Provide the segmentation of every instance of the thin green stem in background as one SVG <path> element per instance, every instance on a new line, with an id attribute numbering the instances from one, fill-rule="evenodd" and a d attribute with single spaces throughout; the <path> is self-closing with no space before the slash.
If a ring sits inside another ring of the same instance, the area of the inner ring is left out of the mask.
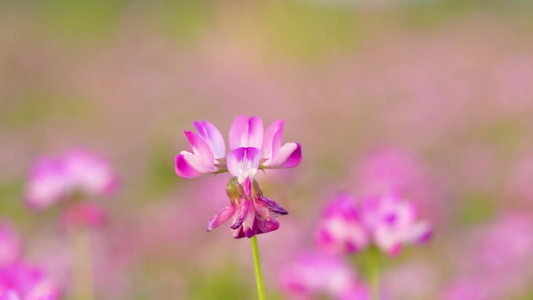
<path id="1" fill-rule="evenodd" d="M 90 232 L 86 226 L 76 226 L 69 230 L 72 247 L 74 291 L 74 300 L 94 300 L 93 287 L 93 281 L 92 262 L 90 242 Z"/>
<path id="2" fill-rule="evenodd" d="M 369 282 L 370 288 L 370 296 L 371 300 L 380 300 L 380 284 L 379 280 L 380 264 L 380 253 L 378 249 L 369 249 L 368 263 L 367 270 L 367 278 Z"/>
<path id="3" fill-rule="evenodd" d="M 266 300 L 264 287 L 261 268 L 260 258 L 257 240 L 256 236 L 254 235 L 250 240 L 252 249 L 254 265 L 255 275 L 259 300 Z"/>

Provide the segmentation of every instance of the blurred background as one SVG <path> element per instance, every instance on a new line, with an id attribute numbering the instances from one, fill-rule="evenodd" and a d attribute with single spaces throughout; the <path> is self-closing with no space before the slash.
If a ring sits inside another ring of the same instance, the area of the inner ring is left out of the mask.
<path id="1" fill-rule="evenodd" d="M 259 115 L 267 125 L 277 119 L 285 119 L 284 141 L 302 143 L 303 161 L 299 168 L 269 172 L 259 179 L 265 193 L 283 205 L 291 214 L 279 218 L 281 229 L 259 237 L 265 278 L 269 299 L 285 299 L 277 279 L 278 269 L 293 259 L 300 250 L 313 249 L 313 236 L 323 205 L 340 190 L 359 196 L 376 188 L 367 180 L 376 174 L 403 188 L 421 206 L 420 215 L 435 225 L 434 239 L 427 245 L 406 249 L 399 258 L 387 260 L 382 280 L 392 299 L 450 299 L 462 290 L 483 294 L 480 298 L 466 297 L 452 299 L 533 299 L 533 212 L 533 6 L 529 1 L 393 0 L 225 1 L 153 1 L 54 0 L 46 1 L 1 1 L 0 10 L 0 216 L 13 223 L 22 239 L 27 257 L 47 270 L 69 294 L 69 242 L 57 224 L 57 208 L 38 213 L 29 210 L 21 198 L 32 165 L 40 155 L 58 155 L 75 146 L 105 155 L 119 176 L 121 185 L 115 196 L 93 199 L 107 210 L 108 224 L 92 233 L 97 299 L 255 299 L 255 288 L 248 240 L 234 240 L 225 224 L 209 234 L 205 232 L 206 221 L 228 203 L 224 189 L 229 175 L 186 180 L 174 173 L 174 155 L 189 147 L 182 130 L 192 130 L 194 120 L 209 120 L 226 135 L 236 115 Z"/>

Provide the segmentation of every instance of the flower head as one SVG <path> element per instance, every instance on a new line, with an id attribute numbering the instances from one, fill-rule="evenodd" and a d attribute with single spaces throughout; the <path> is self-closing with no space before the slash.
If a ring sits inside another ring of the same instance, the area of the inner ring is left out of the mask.
<path id="1" fill-rule="evenodd" d="M 39 269 L 19 262 L 0 269 L 0 299 L 13 300 L 52 300 L 59 299 L 60 293 L 58 287 Z"/>
<path id="2" fill-rule="evenodd" d="M 59 298 L 59 289 L 41 270 L 25 263 L 21 257 L 21 246 L 18 237 L 9 224 L 2 222 L 0 225 L 0 300 L 54 300 Z"/>
<path id="3" fill-rule="evenodd" d="M 288 168 L 297 166 L 301 160 L 301 148 L 299 143 L 288 143 L 282 146 L 281 141 L 283 125 L 283 120 L 276 120 L 265 132 L 262 120 L 258 117 L 239 116 L 234 120 L 229 133 L 229 153 L 225 154 L 225 143 L 220 131 L 213 125 L 207 121 L 193 122 L 199 134 L 185 131 L 190 144 L 190 151 L 182 151 L 175 158 L 175 168 L 177 175 L 186 178 L 196 177 L 206 174 L 229 172 L 233 176 L 226 188 L 230 201 L 230 205 L 224 208 L 208 222 L 207 230 L 210 231 L 233 217 L 232 229 L 234 238 L 251 237 L 257 234 L 273 231 L 279 229 L 279 224 L 276 219 L 277 215 L 283 215 L 288 213 L 273 200 L 264 196 L 254 176 L 260 169 L 275 168 Z"/>
<path id="4" fill-rule="evenodd" d="M 396 255 L 401 251 L 402 245 L 425 242 L 431 237 L 432 232 L 431 227 L 428 222 L 417 220 L 417 209 L 413 202 L 403 201 L 397 194 L 388 194 L 380 196 L 367 196 L 361 201 L 362 207 L 363 222 L 375 244 L 383 251 L 391 255 Z"/>
<path id="5" fill-rule="evenodd" d="M 56 158 L 43 157 L 33 167 L 25 193 L 25 199 L 33 208 L 45 208 L 63 199 L 80 196 L 90 196 L 110 194 L 114 191 L 117 185 L 117 179 L 106 160 L 98 156 L 88 153 L 83 150 L 72 150 Z"/>
<path id="6" fill-rule="evenodd" d="M 330 253 L 355 252 L 360 250 L 366 248 L 369 242 L 369 237 L 365 228 L 353 197 L 346 194 L 343 194 L 336 197 L 324 210 L 315 239 L 318 247 L 325 252 Z"/>
<path id="7" fill-rule="evenodd" d="M 413 203 L 401 200 L 396 194 L 387 194 L 380 196 L 366 196 L 357 204 L 352 197 L 345 195 L 339 196 L 326 207 L 316 235 L 316 241 L 319 248 L 327 252 L 337 253 L 346 252 L 357 252 L 363 250 L 372 243 L 385 253 L 395 255 L 401 251 L 402 245 L 427 241 L 431 235 L 431 228 L 426 221 L 418 221 L 416 208 Z"/>

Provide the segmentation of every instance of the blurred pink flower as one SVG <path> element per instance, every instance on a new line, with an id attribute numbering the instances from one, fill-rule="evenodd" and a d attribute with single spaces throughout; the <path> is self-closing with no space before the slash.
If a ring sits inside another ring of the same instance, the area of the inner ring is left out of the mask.
<path id="1" fill-rule="evenodd" d="M 280 270 L 278 279 L 281 286 L 288 299 L 296 300 L 319 299 L 320 296 L 325 296 L 343 300 L 368 300 L 368 292 L 365 286 L 357 280 L 357 276 L 345 262 L 338 257 L 312 253 L 305 253 L 296 258 L 296 260 L 285 266 Z"/>
<path id="2" fill-rule="evenodd" d="M 106 160 L 98 156 L 88 153 L 83 150 L 78 149 L 66 152 L 60 158 L 53 158 L 43 157 L 33 167 L 25 193 L 25 199 L 32 207 L 40 209 L 45 208 L 61 200 L 69 198 L 102 195 L 108 194 L 113 192 L 117 185 L 117 179 Z"/>
<path id="3" fill-rule="evenodd" d="M 52 300 L 59 299 L 60 293 L 59 288 L 48 278 L 44 274 L 40 269 L 19 262 L 0 269 L 0 299 L 40 300 Z"/>
<path id="4" fill-rule="evenodd" d="M 344 195 L 337 198 L 326 208 L 318 229 L 316 240 L 319 248 L 329 252 L 337 253 L 344 252 L 356 252 L 366 249 L 370 242 L 389 255 L 395 255 L 399 254 L 403 245 L 424 242 L 430 238 L 432 232 L 429 223 L 417 220 L 417 209 L 412 202 L 404 201 L 396 194 L 391 193 L 378 196 L 369 196 L 363 197 L 358 206 L 352 197 Z"/>
<path id="5" fill-rule="evenodd" d="M 391 255 L 399 254 L 403 245 L 409 244 L 426 242 L 431 236 L 432 232 L 430 224 L 425 221 L 418 221 L 417 208 L 413 202 L 404 201 L 396 194 L 387 194 L 380 196 L 368 196 L 363 198 L 361 202 L 362 217 L 365 225 L 375 244 L 383 251 Z"/>
<path id="6" fill-rule="evenodd" d="M 339 253 L 348 252 L 346 253 L 356 252 L 366 248 L 369 242 L 369 236 L 365 227 L 361 220 L 360 211 L 356 206 L 355 199 L 347 194 L 343 194 L 338 196 L 325 208 L 321 219 L 319 225 L 315 239 L 318 248 L 327 253 Z"/>
<path id="7" fill-rule="evenodd" d="M 40 269 L 27 265 L 21 258 L 21 247 L 19 238 L 9 224 L 3 222 L 0 225 L 0 299 L 5 300 L 12 300 L 16 299 L 25 300 L 53 300 L 59 298 L 59 289 Z"/>

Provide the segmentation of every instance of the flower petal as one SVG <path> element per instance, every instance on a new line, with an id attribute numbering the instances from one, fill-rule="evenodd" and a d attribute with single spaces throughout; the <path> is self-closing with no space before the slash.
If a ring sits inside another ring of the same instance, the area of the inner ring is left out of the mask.
<path id="1" fill-rule="evenodd" d="M 258 170 L 259 164 L 260 154 L 260 150 L 256 148 L 248 147 L 250 148 L 238 148 L 233 150 L 228 153 L 226 162 L 228 170 L 230 173 L 238 178 L 238 182 L 242 184 L 247 177 L 252 178 Z"/>
<path id="2" fill-rule="evenodd" d="M 204 160 L 206 165 L 214 164 L 214 156 L 210 146 L 206 141 L 197 135 L 192 132 L 188 131 L 184 131 L 185 134 L 190 143 L 191 152 L 196 156 L 200 157 Z"/>
<path id="3" fill-rule="evenodd" d="M 230 228 L 235 230 L 238 229 L 242 225 L 246 218 L 247 217 L 250 206 L 250 201 L 246 200 L 243 200 L 239 207 L 239 208 L 236 213 L 236 217 L 234 222 Z"/>
<path id="4" fill-rule="evenodd" d="M 279 150 L 279 152 L 276 157 L 273 158 L 268 164 L 264 163 L 262 164 L 266 167 L 275 168 L 290 168 L 298 166 L 302 159 L 301 152 L 301 145 L 298 143 L 285 143 Z"/>
<path id="5" fill-rule="evenodd" d="M 211 219 L 208 221 L 207 230 L 208 231 L 210 231 L 217 227 L 221 224 L 225 222 L 231 217 L 232 217 L 235 211 L 235 207 L 233 206 L 230 206 L 223 208 L 220 212 Z"/>
<path id="6" fill-rule="evenodd" d="M 175 157 L 175 171 L 178 176 L 185 178 L 191 178 L 201 176 L 203 173 L 204 169 L 199 161 L 199 158 L 191 153 L 184 151 Z"/>
<path id="7" fill-rule="evenodd" d="M 281 146 L 281 142 L 284 123 L 283 120 L 276 120 L 269 126 L 265 132 L 263 140 L 262 150 L 262 154 L 261 156 L 263 159 L 270 160 L 277 156 L 277 155 Z"/>
<path id="8" fill-rule="evenodd" d="M 273 200 L 267 197 L 261 197 L 256 199 L 256 200 L 260 205 L 257 206 L 265 206 L 269 211 L 269 212 L 281 215 L 287 215 L 288 211 L 286 210 Z"/>
<path id="9" fill-rule="evenodd" d="M 259 215 L 255 218 L 255 222 L 257 229 L 258 233 L 265 233 L 277 230 L 280 226 L 279 222 L 274 218 L 272 218 L 269 220 L 264 219 L 261 215 Z"/>
<path id="10" fill-rule="evenodd" d="M 225 144 L 223 136 L 220 132 L 214 125 L 207 121 L 204 120 L 200 122 L 193 122 L 194 125 L 198 132 L 199 136 L 205 140 L 211 149 L 215 159 L 219 159 L 225 157 Z"/>
<path id="11" fill-rule="evenodd" d="M 252 147 L 260 149 L 262 147 L 263 137 L 263 124 L 262 120 L 258 117 L 252 117 L 249 119 L 245 116 L 240 115 L 236 118 L 233 123 L 230 130 L 229 138 L 230 150 L 242 147 Z"/>
<path id="12" fill-rule="evenodd" d="M 247 238 L 250 238 L 256 234 L 255 222 L 256 218 L 256 212 L 254 206 L 250 205 L 245 221 L 244 219 L 243 227 L 244 233 Z"/>
<path id="13" fill-rule="evenodd" d="M 190 143 L 191 152 L 183 151 L 175 157 L 175 170 L 178 175 L 185 178 L 190 178 L 218 171 L 211 149 L 205 140 L 193 133 L 188 131 L 184 131 Z"/>

